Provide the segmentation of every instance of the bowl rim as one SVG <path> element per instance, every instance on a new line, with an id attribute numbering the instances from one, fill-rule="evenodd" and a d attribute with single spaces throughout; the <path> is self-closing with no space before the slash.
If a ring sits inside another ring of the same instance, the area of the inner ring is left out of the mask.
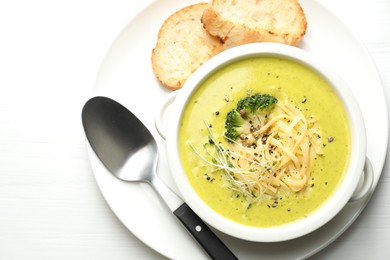
<path id="1" fill-rule="evenodd" d="M 170 113 L 168 119 L 166 141 L 169 167 L 173 173 L 173 178 L 184 200 L 200 218 L 213 227 L 222 232 L 241 239 L 258 242 L 278 242 L 297 238 L 307 234 L 321 227 L 329 221 L 346 205 L 356 188 L 363 170 L 366 153 L 366 131 L 362 115 L 356 99 L 344 81 L 332 70 L 324 65 L 323 61 L 306 51 L 299 48 L 277 43 L 253 43 L 235 47 L 218 54 L 202 65 L 187 81 L 177 95 L 172 105 L 172 111 L 181 111 L 177 113 Z M 197 194 L 188 180 L 180 161 L 178 136 L 179 132 L 179 123 L 182 117 L 182 113 L 190 97 L 207 78 L 223 67 L 237 61 L 259 56 L 274 56 L 291 60 L 307 66 L 325 79 L 341 101 L 347 114 L 350 126 L 352 147 L 351 152 L 349 166 L 342 182 L 337 189 L 325 203 L 305 218 L 278 226 L 263 228 L 244 225 L 228 219 L 211 209 Z"/>

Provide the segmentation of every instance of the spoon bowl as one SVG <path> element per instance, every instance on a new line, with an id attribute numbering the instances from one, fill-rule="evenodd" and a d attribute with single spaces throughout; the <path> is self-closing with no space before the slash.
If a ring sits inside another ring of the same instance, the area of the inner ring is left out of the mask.
<path id="1" fill-rule="evenodd" d="M 156 169 L 158 153 L 156 142 L 151 134 L 138 118 L 128 111 L 127 109 L 111 99 L 100 97 L 89 100 L 83 109 L 83 123 L 87 138 L 93 149 L 108 170 L 118 178 L 125 181 L 143 181 L 151 183 Z M 129 136 L 134 136 L 134 138 L 129 138 Z"/>

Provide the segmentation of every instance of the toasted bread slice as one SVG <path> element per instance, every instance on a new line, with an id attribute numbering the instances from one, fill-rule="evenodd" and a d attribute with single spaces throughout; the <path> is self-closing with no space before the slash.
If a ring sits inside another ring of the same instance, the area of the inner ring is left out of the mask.
<path id="1" fill-rule="evenodd" d="M 226 48 L 247 43 L 258 42 L 277 42 L 295 46 L 299 44 L 306 31 L 307 24 L 305 15 L 300 5 L 297 0 L 211 0 L 209 6 L 205 11 L 202 17 L 202 22 L 206 30 L 212 35 L 219 37 L 225 43 Z"/>
<path id="2" fill-rule="evenodd" d="M 189 76 L 201 65 L 206 61 L 218 53 L 223 50 L 222 43 L 219 39 L 208 34 L 200 20 L 204 11 L 208 7 L 208 3 L 200 3 L 185 7 L 173 14 L 165 21 L 160 29 L 156 45 L 152 52 L 152 67 L 157 77 L 163 85 L 173 90 L 180 89 Z"/>

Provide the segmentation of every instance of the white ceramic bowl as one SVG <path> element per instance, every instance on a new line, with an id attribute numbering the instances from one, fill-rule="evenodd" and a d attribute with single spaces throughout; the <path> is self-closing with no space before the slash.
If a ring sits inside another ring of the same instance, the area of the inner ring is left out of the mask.
<path id="1" fill-rule="evenodd" d="M 301 49 L 280 44 L 272 43 L 254 43 L 233 48 L 214 57 L 200 67 L 188 80 L 175 98 L 169 97 L 162 108 L 156 124 L 160 133 L 164 136 L 166 131 L 166 142 L 169 164 L 173 177 L 184 200 L 206 223 L 223 232 L 232 236 L 247 240 L 261 242 L 270 242 L 283 241 L 296 238 L 312 232 L 322 226 L 334 217 L 349 201 L 359 199 L 366 195 L 371 189 L 373 176 L 371 167 L 366 155 L 366 134 L 363 119 L 358 105 L 353 95 L 344 82 L 332 71 L 324 67 L 322 63 L 309 53 Z M 333 89 L 340 99 L 347 113 L 351 129 L 352 149 L 349 167 L 342 183 L 332 197 L 322 206 L 307 217 L 284 225 L 267 228 L 256 228 L 237 223 L 226 218 L 209 208 L 197 194 L 188 180 L 182 166 L 179 153 L 179 126 L 183 112 L 188 100 L 203 80 L 221 68 L 233 62 L 252 57 L 259 57 L 272 55 L 289 59 L 305 65 L 323 77 Z M 165 112 L 167 107 L 172 102 L 169 115 L 166 130 L 161 124 L 161 118 Z"/>

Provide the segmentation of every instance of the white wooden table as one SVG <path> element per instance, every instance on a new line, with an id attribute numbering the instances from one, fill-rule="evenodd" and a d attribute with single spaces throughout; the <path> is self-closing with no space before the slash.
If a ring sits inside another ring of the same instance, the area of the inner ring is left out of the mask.
<path id="1" fill-rule="evenodd" d="M 110 0 L 106 1 L 74 0 L 60 1 L 39 0 L 33 1 L 17 0 L 13 1 L 0 1 L 0 223 L 0 259 L 159 259 L 163 257 L 138 240 L 114 215 L 103 198 L 96 184 L 89 162 L 84 134 L 81 123 L 81 108 L 89 97 L 99 67 L 109 46 L 132 17 L 151 1 Z M 390 159 L 388 155 L 381 179 L 369 204 L 351 227 L 331 245 L 312 258 L 317 259 L 390 259 Z M 350 0 L 321 0 L 324 4 L 344 21 L 363 41 L 377 66 L 385 90 L 388 106 L 390 101 L 390 2 L 386 0 L 358 1 Z"/>

